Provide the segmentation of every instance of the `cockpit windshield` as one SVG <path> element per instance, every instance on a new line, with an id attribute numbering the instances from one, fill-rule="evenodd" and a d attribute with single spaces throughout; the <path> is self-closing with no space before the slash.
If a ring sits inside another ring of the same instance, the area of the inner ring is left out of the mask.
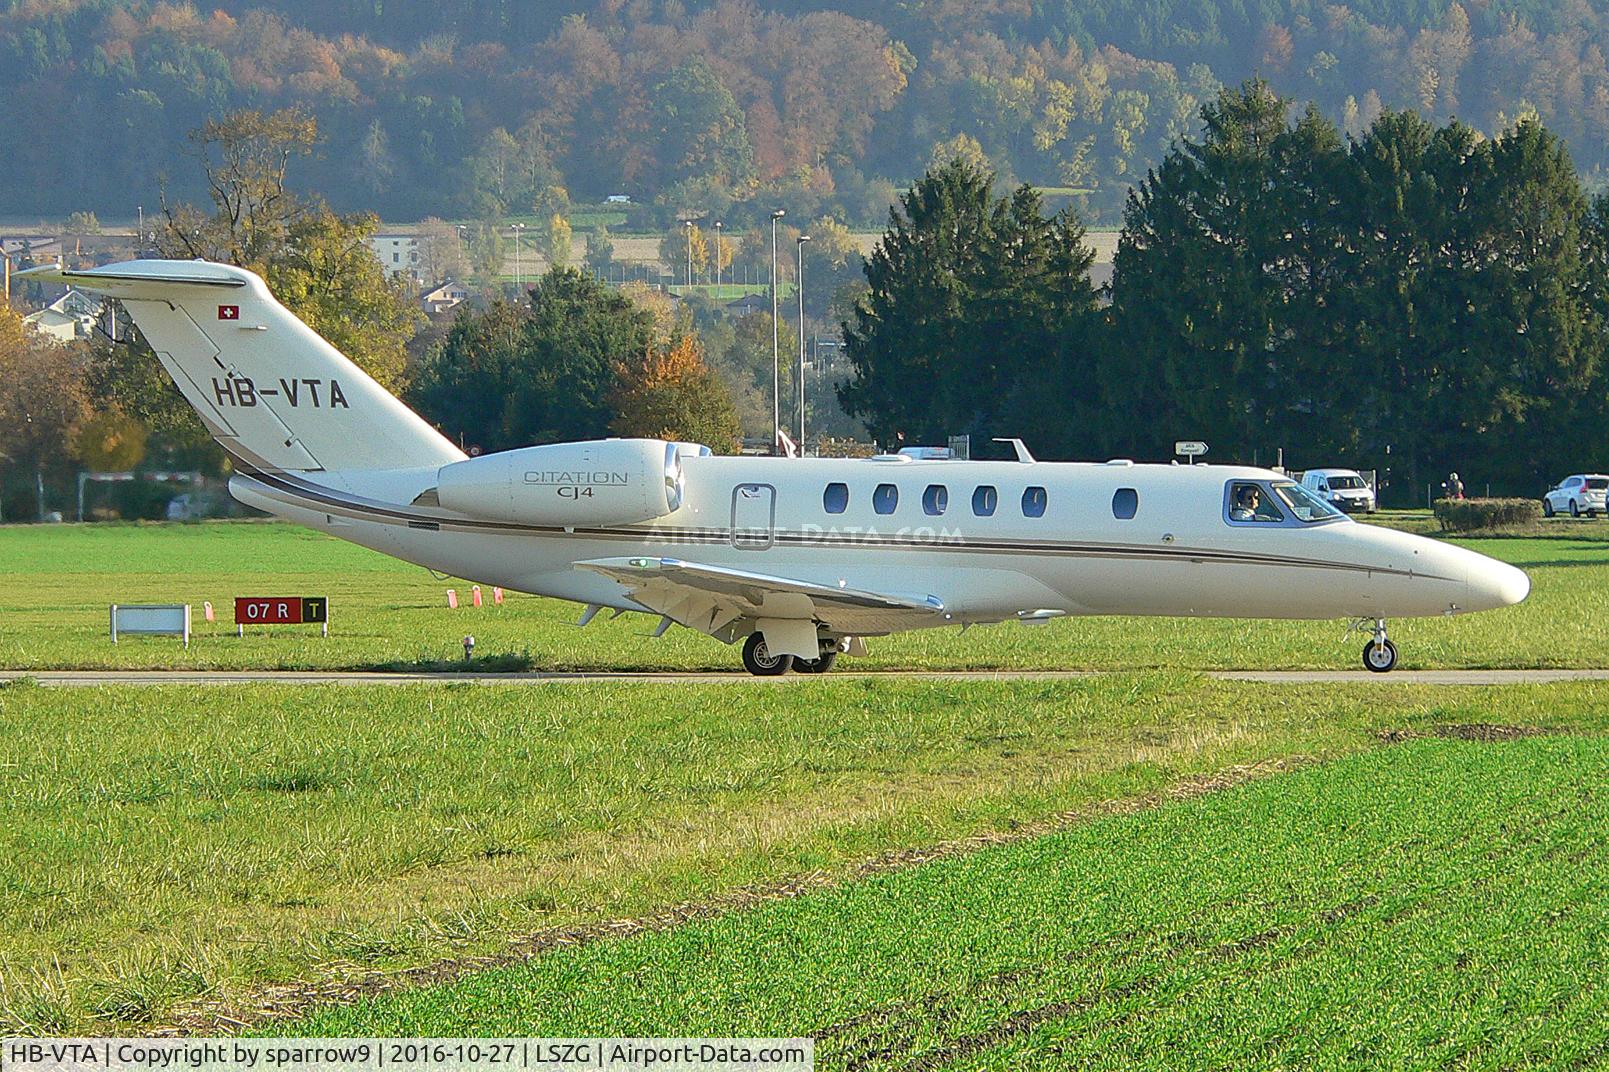
<path id="1" fill-rule="evenodd" d="M 1290 482 L 1278 482 L 1271 485 L 1272 491 L 1289 506 L 1291 513 L 1301 522 L 1313 522 L 1342 517 L 1343 513 L 1301 485 Z"/>
<path id="2" fill-rule="evenodd" d="M 1287 526 L 1314 523 L 1345 518 L 1344 514 L 1306 488 L 1287 480 L 1262 481 L 1239 480 L 1230 482 L 1226 490 L 1226 520 L 1235 525 Z"/>
<path id="3" fill-rule="evenodd" d="M 1362 489 L 1366 486 L 1360 477 L 1348 475 L 1339 475 L 1329 477 L 1327 482 L 1332 490 L 1357 490 Z"/>

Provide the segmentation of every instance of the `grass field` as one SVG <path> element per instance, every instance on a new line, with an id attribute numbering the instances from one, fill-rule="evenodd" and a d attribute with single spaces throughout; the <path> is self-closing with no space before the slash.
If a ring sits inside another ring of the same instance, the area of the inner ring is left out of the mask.
<path id="1" fill-rule="evenodd" d="M 1009 844 L 663 932 L 553 952 L 530 963 L 314 1015 L 290 1034 L 815 1036 L 820 1068 L 893 1069 L 1421 1067 L 1574 1069 L 1609 1064 L 1609 793 L 1609 739 L 1535 738 L 1496 743 L 1422 739 L 1154 811 L 1109 817 L 1047 837 Z"/>
<path id="2" fill-rule="evenodd" d="M 1195 669 L 1352 667 L 1362 643 L 1335 623 L 1093 619 L 877 639 L 864 668 L 1044 667 L 1120 671 L 1069 682 L 826 677 L 775 690 L 730 683 L 47 689 L 21 682 L 0 689 L 0 1033 L 145 1032 L 176 1022 L 221 1032 L 271 1006 L 309 1013 L 305 1022 L 261 1025 L 274 1033 L 802 1033 L 820 1036 L 825 1068 L 1168 1067 L 1605 1064 L 1609 730 L 1609 683 L 1447 689 L 1387 683 L 1323 689 L 1209 681 Z M 233 524 L 0 528 L 0 667 L 398 667 L 452 660 L 470 632 L 486 668 L 736 668 L 736 651 L 683 629 L 649 643 L 644 615 L 574 629 L 574 606 L 511 593 L 503 607 L 468 608 L 468 586 L 289 525 Z M 1609 627 L 1599 609 L 1609 576 L 1609 524 L 1563 523 L 1514 537 L 1463 541 L 1530 571 L 1535 590 L 1519 608 L 1456 619 L 1392 623 L 1406 666 L 1605 666 Z M 219 607 L 187 653 L 171 638 L 108 642 L 107 603 L 173 600 Z M 227 619 L 235 595 L 330 595 L 332 635 L 290 626 L 236 638 Z M 452 980 L 336 1009 L 309 1000 L 413 969 Z M 1480 723 L 1547 728 L 1561 735 L 1482 743 L 1434 738 L 1433 727 Z M 1271 778 L 1160 808 L 1133 806 L 1246 767 Z M 1012 842 L 867 875 L 865 861 L 926 855 L 939 842 L 1004 836 Z M 607 921 L 647 917 L 651 932 L 549 950 L 555 936 L 625 932 Z M 539 951 L 528 963 L 461 975 L 512 950 Z"/>
<path id="3" fill-rule="evenodd" d="M 326 979 L 505 949 L 509 936 L 633 915 L 807 873 L 840 874 L 873 855 L 1016 826 L 1113 798 L 1131 798 L 1228 767 L 1294 757 L 1324 759 L 1380 747 L 1380 728 L 1492 721 L 1600 732 L 1609 727 L 1609 683 L 1475 690 L 1388 686 L 1308 692 L 1165 673 L 1053 682 L 925 682 L 907 679 L 823 679 L 783 690 L 707 685 L 643 685 L 151 688 L 56 690 L 23 684 L 0 688 L 0 1028 L 25 1031 L 148 1030 L 193 997 L 236 998 L 265 981 Z"/>
<path id="4" fill-rule="evenodd" d="M 486 668 L 581 669 L 736 669 L 737 650 L 682 628 L 649 642 L 655 618 L 635 614 L 574 629 L 579 607 L 511 593 L 505 606 L 470 609 L 466 582 L 434 579 L 427 571 L 292 525 L 250 522 L 139 526 L 0 526 L 0 667 L 349 668 L 425 664 L 461 658 L 461 637 L 473 633 Z M 1354 668 L 1363 643 L 1340 623 L 1087 617 L 1032 627 L 1009 624 L 968 631 L 936 630 L 871 640 L 871 657 L 844 664 L 865 669 L 938 668 L 1145 669 Z M 1462 544 L 1526 568 L 1533 580 L 1532 596 L 1516 608 L 1449 619 L 1394 621 L 1391 628 L 1405 667 L 1595 667 L 1609 664 L 1609 522 L 1563 523 L 1550 530 L 1559 536 L 1464 540 Z M 260 629 L 238 640 L 229 621 L 236 595 L 329 595 L 332 635 L 325 641 L 311 628 Z M 130 638 L 114 647 L 107 636 L 107 604 L 138 601 L 188 602 L 194 605 L 198 635 L 188 652 L 168 638 Z M 222 619 L 214 626 L 200 622 L 202 600 L 212 601 Z M 465 609 L 446 609 L 446 588 L 456 586 Z"/>

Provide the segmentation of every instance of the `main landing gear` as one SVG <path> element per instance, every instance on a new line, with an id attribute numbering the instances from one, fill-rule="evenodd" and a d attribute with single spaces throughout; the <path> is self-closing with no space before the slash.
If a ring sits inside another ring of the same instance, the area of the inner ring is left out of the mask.
<path id="1" fill-rule="evenodd" d="M 744 644 L 742 651 L 742 658 L 745 668 L 754 676 L 779 676 L 787 673 L 795 665 L 795 658 L 791 655 L 772 653 L 768 648 L 762 633 L 754 632 L 749 635 Z"/>
<path id="2" fill-rule="evenodd" d="M 761 632 L 753 632 L 745 640 L 742 651 L 743 664 L 750 673 L 757 676 L 780 676 L 791 670 L 805 674 L 824 674 L 833 668 L 840 652 L 838 641 L 821 641 L 820 654 L 814 659 L 804 659 L 791 655 L 771 653 Z"/>
<path id="3" fill-rule="evenodd" d="M 832 670 L 840 653 L 835 643 L 829 646 L 827 642 L 823 642 L 821 654 L 815 660 L 795 659 L 792 667 L 795 672 L 809 674 L 822 674 Z"/>
<path id="4" fill-rule="evenodd" d="M 1372 672 L 1383 673 L 1388 672 L 1396 666 L 1398 656 L 1396 647 L 1387 637 L 1386 623 L 1384 619 L 1375 619 L 1372 632 L 1372 637 L 1363 650 L 1363 661 L 1365 668 Z"/>

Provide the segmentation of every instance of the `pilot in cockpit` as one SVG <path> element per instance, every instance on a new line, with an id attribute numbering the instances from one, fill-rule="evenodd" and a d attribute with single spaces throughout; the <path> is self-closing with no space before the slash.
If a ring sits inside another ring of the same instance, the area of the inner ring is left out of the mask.
<path id="1" fill-rule="evenodd" d="M 1237 486 L 1234 491 L 1230 516 L 1232 521 L 1253 522 L 1261 521 L 1279 523 L 1284 517 L 1273 503 L 1263 501 L 1262 490 L 1258 485 L 1249 483 Z"/>

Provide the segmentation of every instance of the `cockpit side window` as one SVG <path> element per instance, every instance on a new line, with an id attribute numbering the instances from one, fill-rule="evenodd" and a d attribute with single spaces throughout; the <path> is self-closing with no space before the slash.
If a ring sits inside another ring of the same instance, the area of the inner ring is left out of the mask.
<path id="1" fill-rule="evenodd" d="M 1284 520 L 1284 515 L 1263 486 L 1255 482 L 1244 481 L 1232 483 L 1229 495 L 1229 519 L 1232 523 L 1255 524 L 1281 524 Z"/>

